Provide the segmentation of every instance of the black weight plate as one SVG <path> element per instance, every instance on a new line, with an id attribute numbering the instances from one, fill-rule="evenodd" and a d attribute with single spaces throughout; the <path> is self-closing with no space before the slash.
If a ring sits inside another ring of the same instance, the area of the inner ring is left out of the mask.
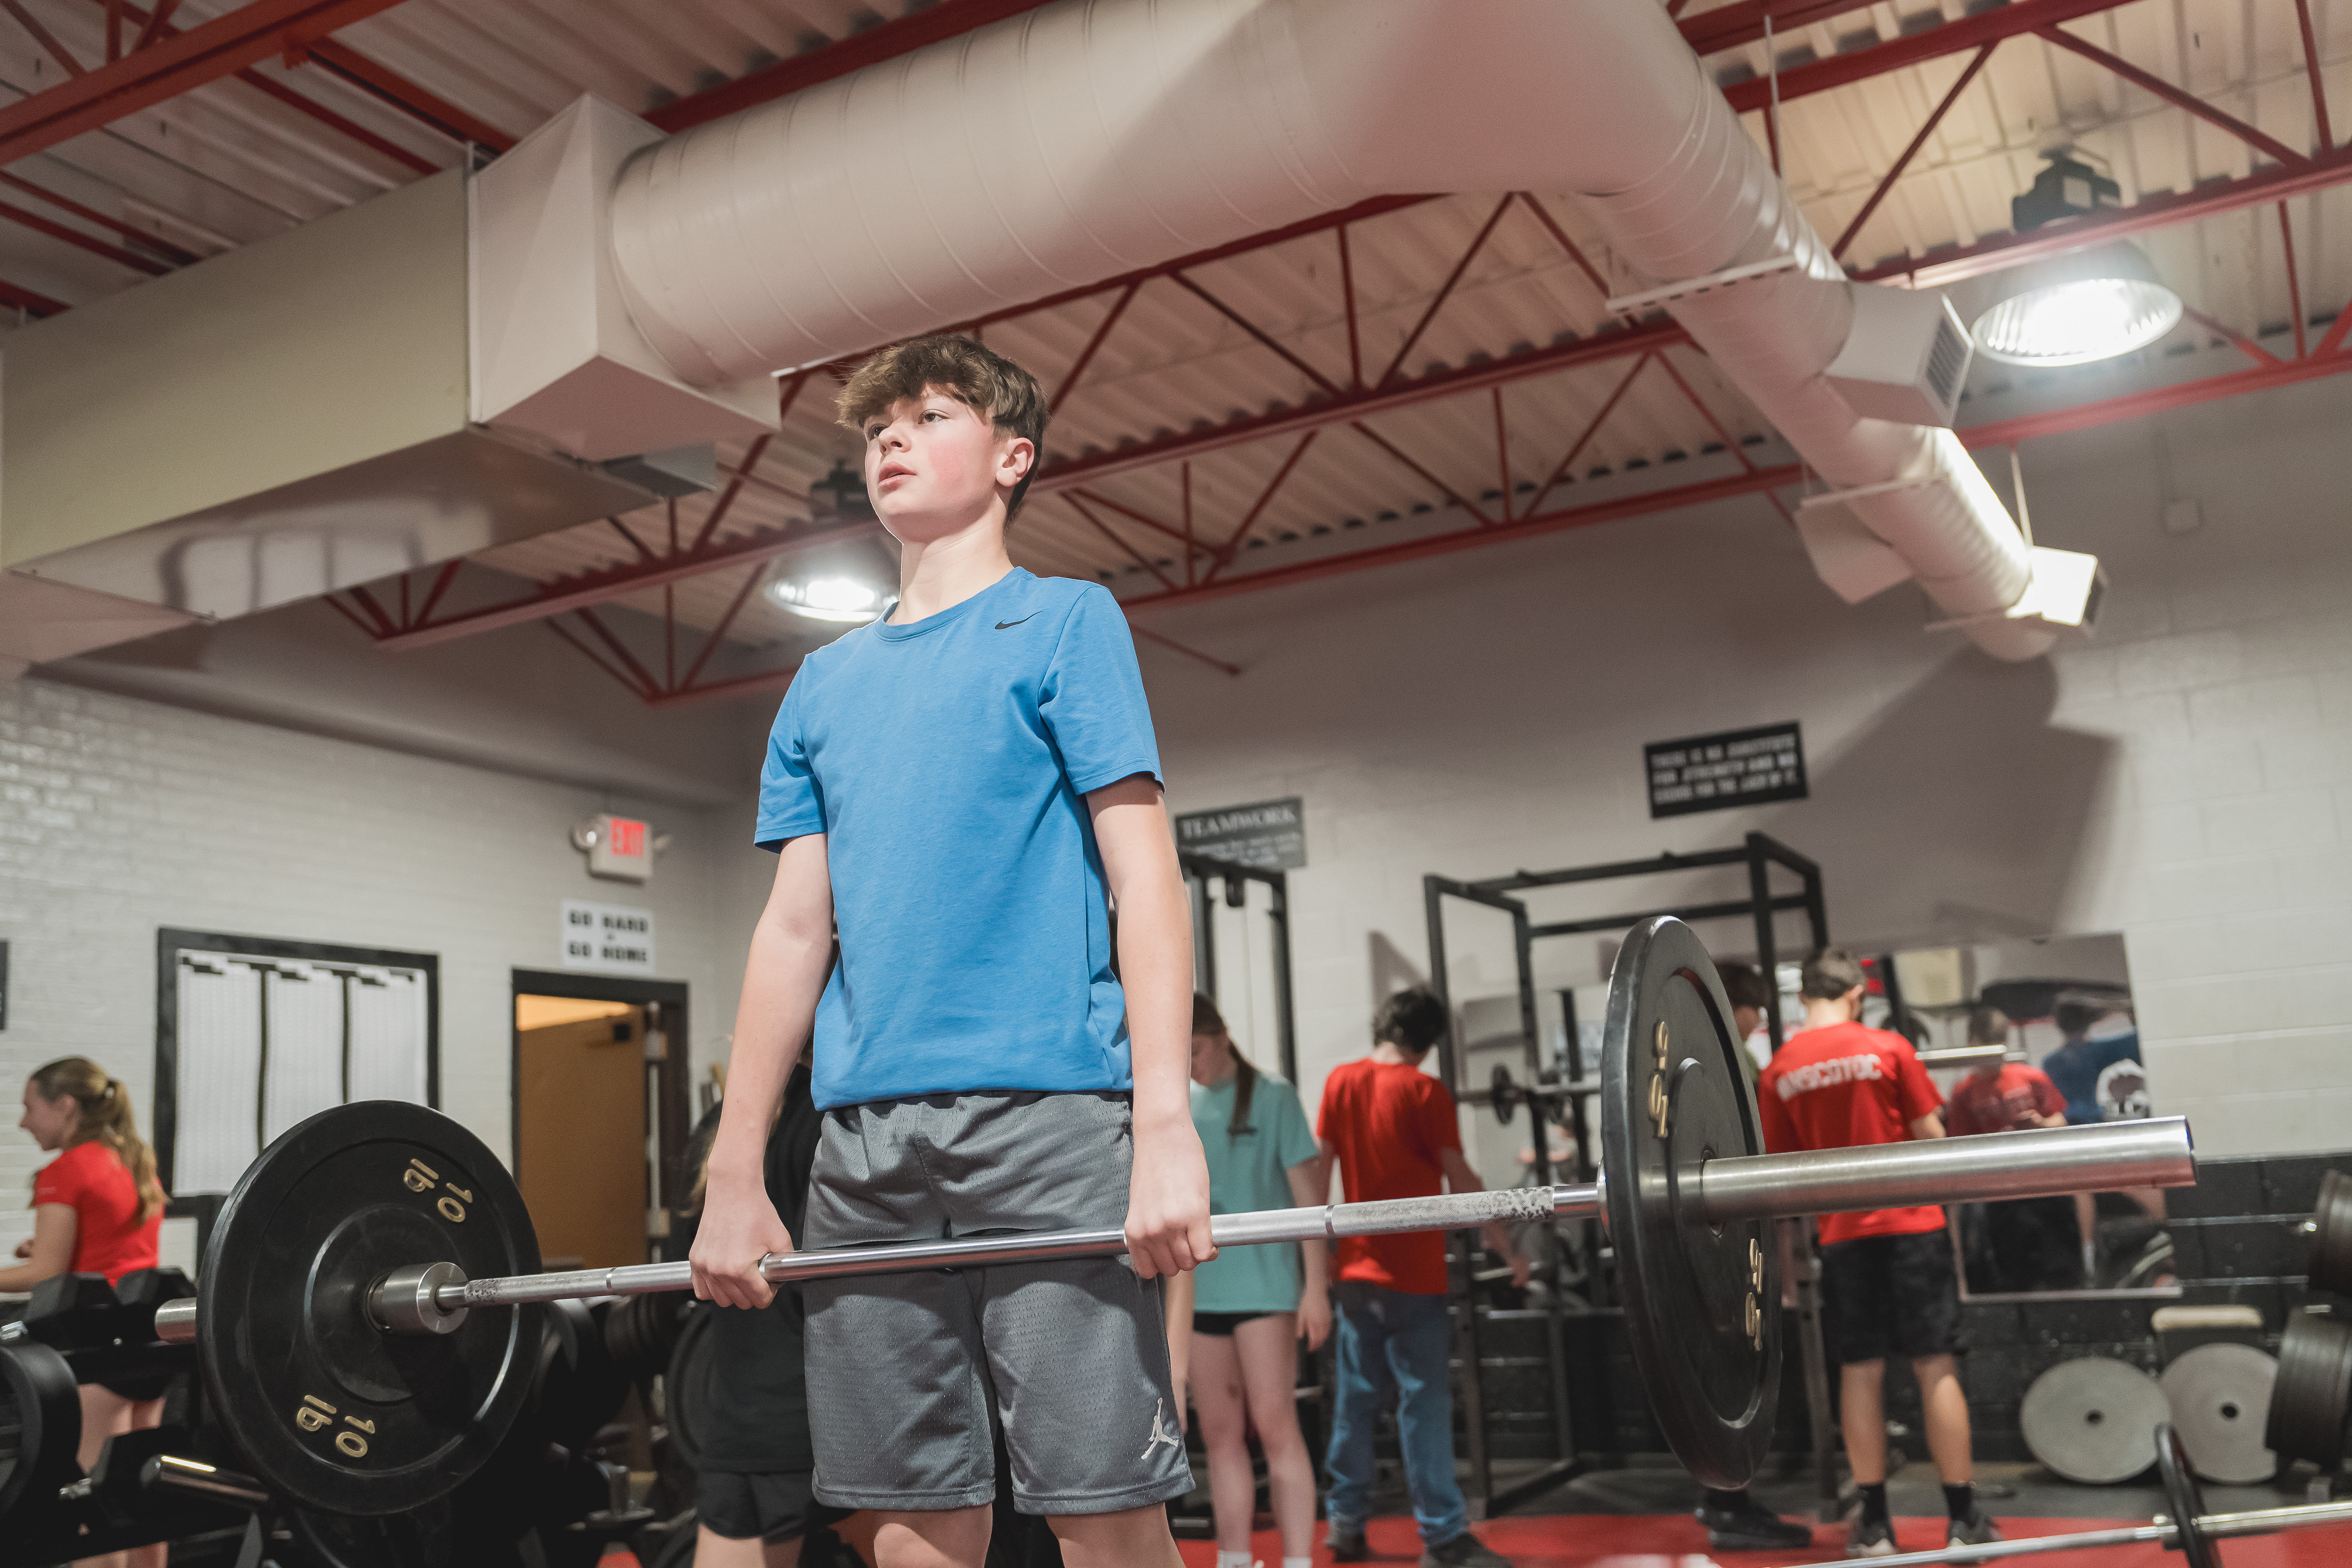
<path id="1" fill-rule="evenodd" d="M 712 1399 L 709 1384 L 717 1362 L 711 1330 L 715 1311 L 725 1310 L 699 1302 L 688 1315 L 670 1360 L 663 1384 L 664 1422 L 669 1436 L 671 1457 L 688 1472 L 698 1469 L 702 1437 L 706 1430 Z"/>
<path id="2" fill-rule="evenodd" d="M 2158 1467 L 2177 1534 L 2170 1549 L 2183 1552 L 2189 1568 L 2221 1568 L 2218 1546 L 2198 1526 L 2205 1512 L 2204 1502 L 2181 1436 L 2169 1422 L 2160 1422 L 2156 1428 L 2155 1440 Z"/>
<path id="3" fill-rule="evenodd" d="M 379 1331 L 364 1315 L 364 1293 L 395 1266 L 448 1260 L 475 1279 L 538 1271 L 537 1247 L 519 1190 L 488 1149 L 455 1121 L 413 1103 L 370 1100 L 322 1110 L 278 1138 L 246 1172 L 220 1208 L 200 1275 L 198 1352 L 211 1408 L 248 1466 L 278 1495 L 327 1512 L 371 1519 L 401 1514 L 451 1492 L 494 1453 L 533 1384 L 541 1342 L 541 1314 L 536 1308 L 478 1310 L 448 1335 L 393 1335 Z"/>
<path id="4" fill-rule="evenodd" d="M 45 1343 L 26 1340 L 0 1346 L 0 1536 L 22 1538 L 36 1526 L 60 1489 L 81 1476 L 78 1455 L 81 1428 L 81 1408 L 75 1375 L 63 1356 Z"/>
<path id="5" fill-rule="evenodd" d="M 415 1511 L 390 1518 L 357 1518 L 296 1507 L 282 1521 L 291 1546 L 282 1554 L 302 1568 L 440 1568 L 461 1563 L 470 1568 L 487 1568 L 490 1561 L 457 1530 L 448 1505 L 436 1501 Z"/>
<path id="6" fill-rule="evenodd" d="M 2323 1174 L 2313 1221 L 2307 1270 L 2310 1288 L 2352 1297 L 2352 1174 L 2332 1169 Z"/>
<path id="7" fill-rule="evenodd" d="M 2352 1327 L 2332 1319 L 2305 1312 L 2290 1313 L 2279 1352 L 2263 1441 L 2282 1460 L 2306 1459 L 2331 1474 L 2342 1464 L 2345 1452 L 2347 1405 L 2352 1405 Z"/>
<path id="8" fill-rule="evenodd" d="M 1709 1226 L 1696 1212 L 1699 1172 L 1707 1159 L 1764 1152 L 1754 1095 L 1738 1066 L 1730 1007 L 1709 956 L 1688 927 L 1668 916 L 1639 925 L 1621 947 L 1611 980 L 1603 1037 L 1602 1140 L 1607 1186 L 1606 1218 L 1618 1258 L 1618 1286 L 1631 1346 L 1662 1430 L 1678 1458 L 1702 1485 L 1727 1489 L 1747 1486 L 1765 1458 L 1777 1406 L 1781 1352 L 1777 1249 L 1769 1220 Z"/>

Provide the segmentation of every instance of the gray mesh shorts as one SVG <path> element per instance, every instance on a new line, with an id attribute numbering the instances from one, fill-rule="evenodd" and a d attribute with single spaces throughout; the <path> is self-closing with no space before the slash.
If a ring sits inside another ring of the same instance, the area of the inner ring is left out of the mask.
<path id="1" fill-rule="evenodd" d="M 1125 1257 L 805 1281 L 807 1384 L 818 1500 L 836 1507 L 929 1511 L 989 1504 L 995 1495 L 991 1421 L 1002 1421 L 1018 1510 L 1045 1515 L 1110 1512 L 1162 1502 L 1192 1489 L 1171 1384 L 1160 1282 L 1138 1279 Z M 988 1092 L 869 1103 L 828 1110 L 811 1180 L 804 1234 L 809 1249 L 1123 1225 L 1131 1164 L 1131 1116 L 1124 1093 Z"/>

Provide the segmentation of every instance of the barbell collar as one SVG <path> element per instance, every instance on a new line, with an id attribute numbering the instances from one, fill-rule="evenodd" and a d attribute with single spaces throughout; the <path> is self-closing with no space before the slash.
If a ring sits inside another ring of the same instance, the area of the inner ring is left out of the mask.
<path id="1" fill-rule="evenodd" d="M 195 1298 L 180 1298 L 160 1304 L 153 1313 L 153 1331 L 158 1340 L 174 1344 L 194 1342 L 197 1336 L 197 1301 Z"/>
<path id="2" fill-rule="evenodd" d="M 167 1454 L 150 1456 L 141 1468 L 140 1479 L 142 1489 L 162 1490 L 210 1499 L 257 1510 L 268 1508 L 272 1500 L 258 1480 L 197 1460 Z"/>
<path id="3" fill-rule="evenodd" d="M 1699 1211 L 1708 1223 L 1934 1205 L 2071 1194 L 2082 1191 L 2192 1185 L 2196 1181 L 2193 1148 L 2186 1119 L 2169 1117 L 1778 1154 L 1732 1157 L 1706 1162 L 1700 1173 Z"/>

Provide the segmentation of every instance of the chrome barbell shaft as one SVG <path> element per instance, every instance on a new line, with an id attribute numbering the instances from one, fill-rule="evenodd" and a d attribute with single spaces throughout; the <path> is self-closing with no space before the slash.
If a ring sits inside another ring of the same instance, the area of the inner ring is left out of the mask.
<path id="1" fill-rule="evenodd" d="M 1697 1210 L 1706 1224 L 1929 1204 L 2064 1194 L 2087 1187 L 2185 1186 L 2196 1179 L 2188 1122 L 2178 1117 L 1796 1153 L 1723 1157 L 1700 1167 Z M 1526 1188 L 1214 1215 L 1211 1234 L 1218 1247 L 1474 1227 L 1488 1223 L 1590 1217 L 1602 1213 L 1604 1194 L 1599 1184 L 1561 1184 L 1545 1191 Z M 761 1273 L 772 1284 L 816 1278 L 1111 1256 L 1128 1249 L 1122 1231 L 1107 1228 L 773 1255 L 761 1259 Z M 475 1280 L 442 1288 L 434 1299 L 443 1310 L 691 1289 L 691 1265 L 680 1262 Z"/>
<path id="2" fill-rule="evenodd" d="M 1969 1564 L 2024 1556 L 2141 1543 L 2171 1544 L 2177 1533 L 2172 1522 L 2160 1517 L 2150 1523 L 1900 1553 L 1871 1559 L 1877 1568 L 1923 1568 L 1931 1564 Z M 2226 1539 L 2352 1522 L 2352 1500 L 2200 1516 L 2196 1522 L 2198 1532 L 2210 1539 Z M 1804 1568 L 1832 1568 L 1827 1562 Z"/>
<path id="3" fill-rule="evenodd" d="M 2195 1160 L 2186 1121 L 2169 1118 L 1793 1153 L 1723 1157 L 1706 1162 L 1697 1173 L 1695 1212 L 1707 1224 L 1895 1206 L 2063 1194 L 2079 1190 L 2193 1184 Z M 1601 1184 L 1563 1184 L 1213 1216 L 1212 1235 L 1218 1247 L 1260 1245 L 1602 1215 L 1605 1194 Z M 768 1256 L 761 1275 L 773 1283 L 817 1278 L 1113 1256 L 1128 1249 L 1122 1231 L 1102 1228 Z M 484 1279 L 443 1286 L 430 1297 L 440 1310 L 691 1289 L 691 1265 L 679 1262 Z M 157 1337 L 180 1343 L 196 1336 L 194 1302 L 164 1303 L 155 1313 Z M 371 1303 L 378 1322 L 405 1323 L 394 1302 Z"/>

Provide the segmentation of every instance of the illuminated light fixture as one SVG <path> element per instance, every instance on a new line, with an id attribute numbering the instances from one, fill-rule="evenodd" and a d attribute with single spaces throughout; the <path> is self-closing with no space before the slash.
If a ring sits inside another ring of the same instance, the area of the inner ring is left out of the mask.
<path id="1" fill-rule="evenodd" d="M 779 580 L 766 590 L 775 603 L 799 615 L 821 621 L 857 624 L 872 621 L 887 612 L 895 597 L 870 584 L 847 576 L 828 576 L 802 581 Z"/>
<path id="2" fill-rule="evenodd" d="M 1953 302 L 1970 327 L 1979 355 L 2000 363 L 2029 368 L 2058 368 L 2092 363 L 2129 353 L 2158 342 L 2177 326 L 2184 313 L 2180 298 L 2158 280 L 2145 256 L 2136 247 L 2119 241 L 2012 269 L 1953 290 Z"/>

